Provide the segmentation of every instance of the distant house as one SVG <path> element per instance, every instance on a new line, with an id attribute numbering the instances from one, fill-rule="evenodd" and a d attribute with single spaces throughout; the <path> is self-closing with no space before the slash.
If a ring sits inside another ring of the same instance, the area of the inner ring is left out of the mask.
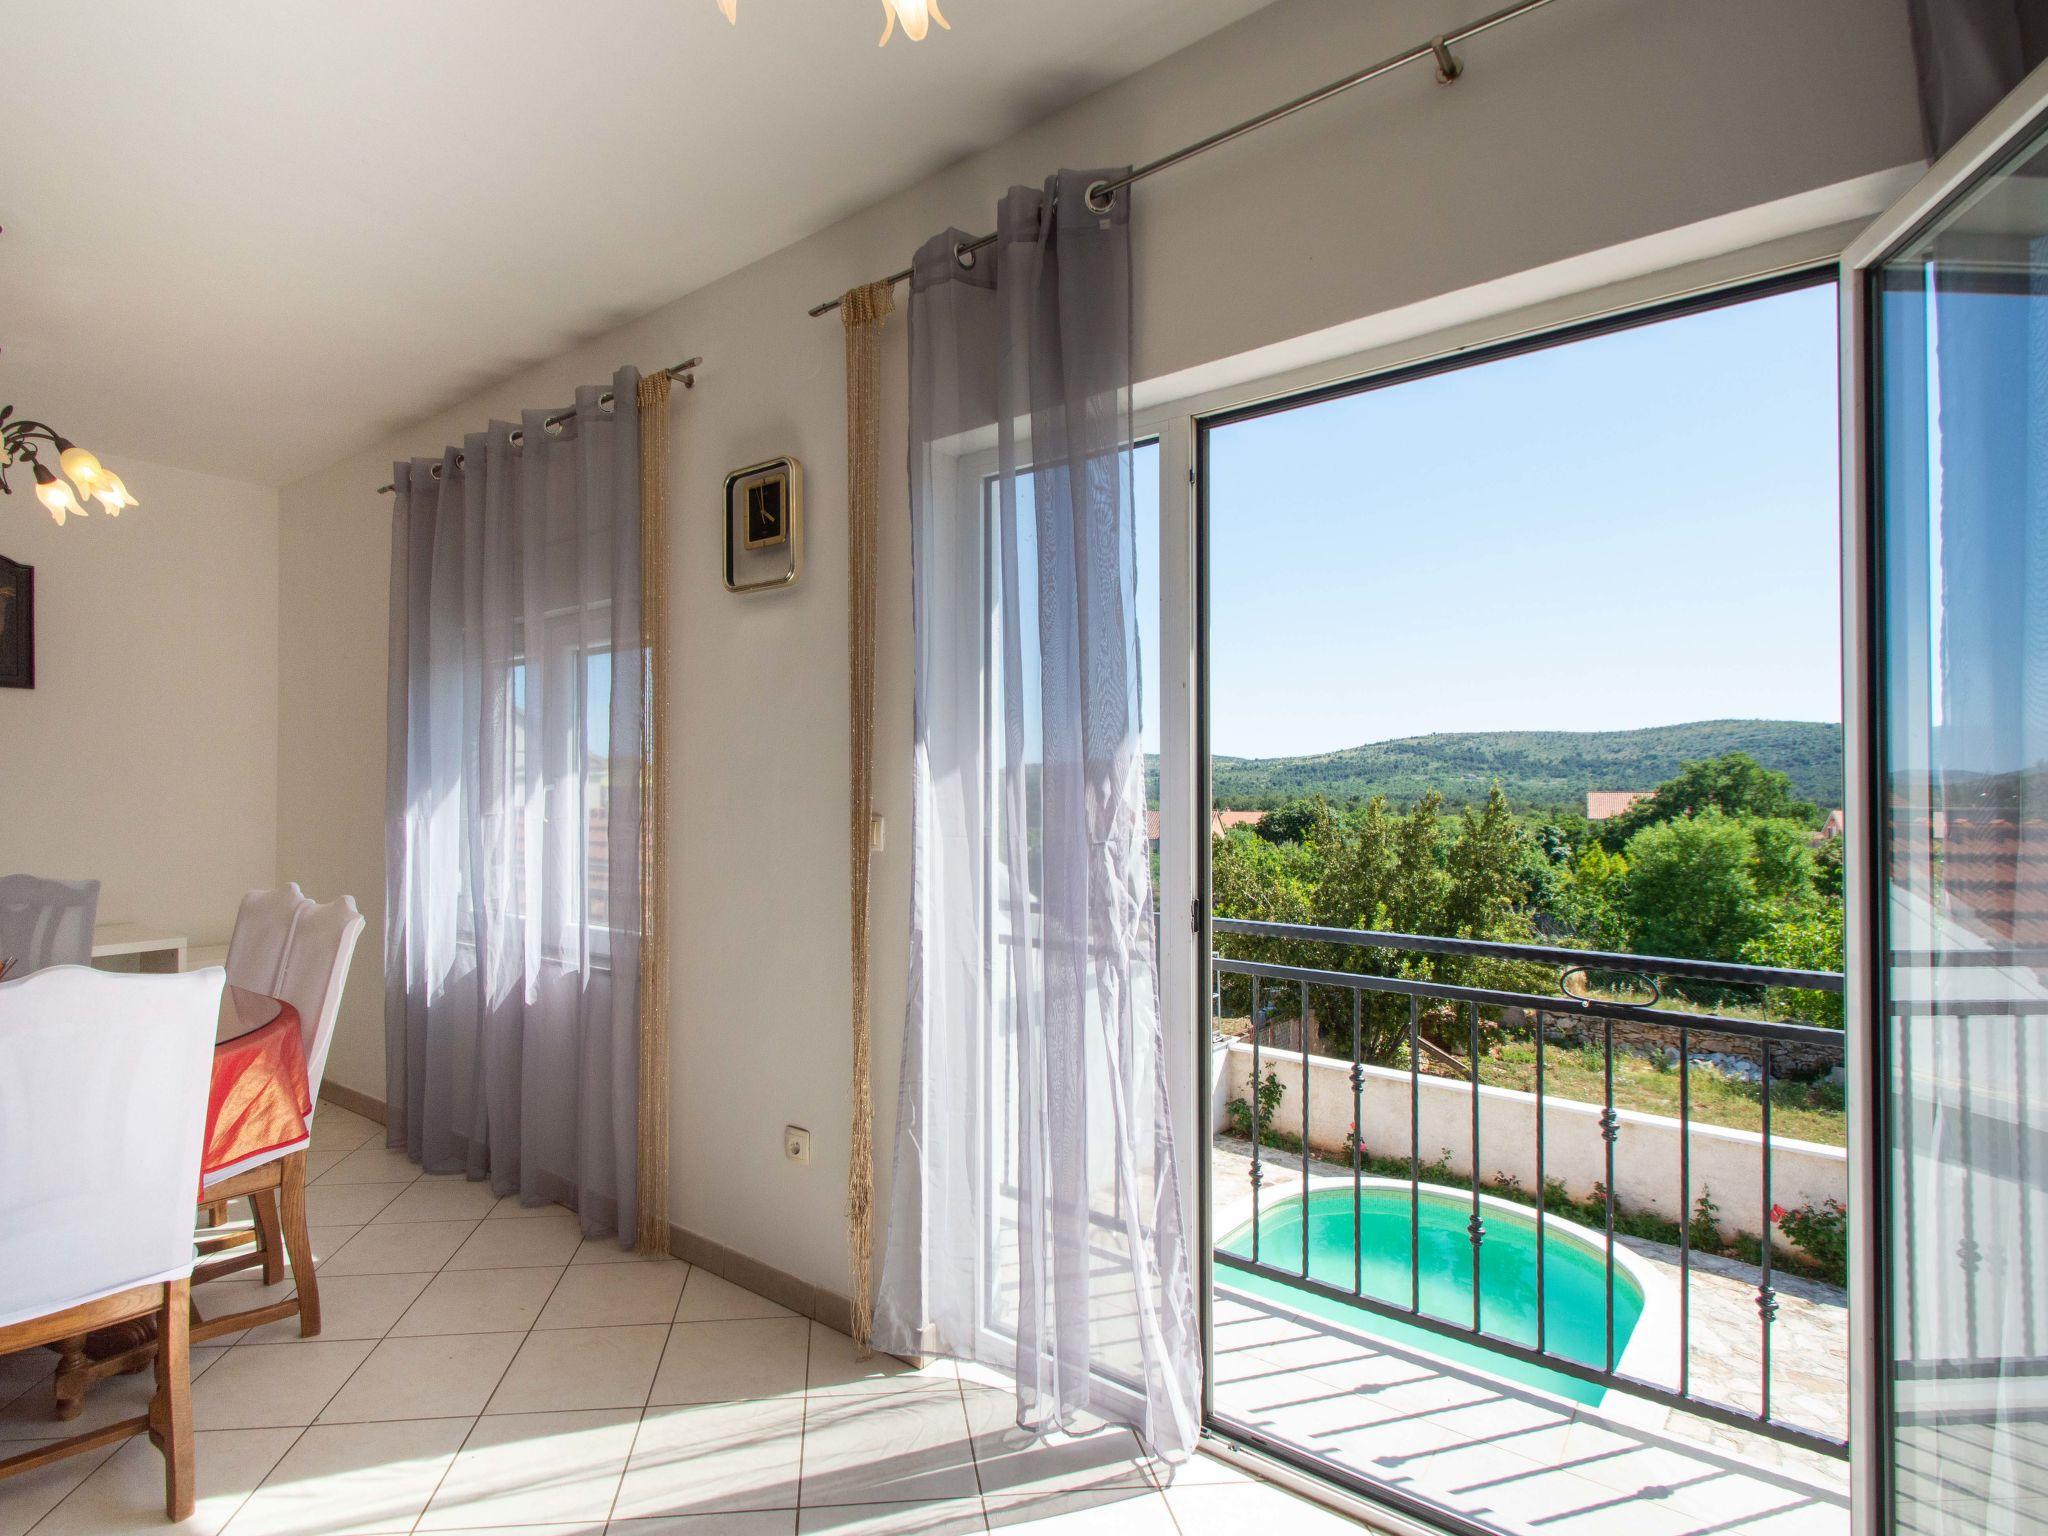
<path id="1" fill-rule="evenodd" d="M 1239 825 L 1257 827 L 1267 813 L 1260 810 L 1235 810 L 1217 809 L 1212 812 L 1212 835 L 1222 836 Z M 1156 845 L 1160 838 L 1161 814 L 1157 809 L 1147 811 L 1147 840 Z"/>
<path id="2" fill-rule="evenodd" d="M 1586 816 L 1589 821 L 1600 822 L 1621 815 L 1639 802 L 1649 797 L 1650 792 L 1638 791 L 1588 791 L 1586 795 Z"/>
<path id="3" fill-rule="evenodd" d="M 1845 824 L 1844 811 L 1838 808 L 1830 811 L 1824 821 L 1820 830 L 1821 840 L 1839 838 L 1844 834 Z"/>

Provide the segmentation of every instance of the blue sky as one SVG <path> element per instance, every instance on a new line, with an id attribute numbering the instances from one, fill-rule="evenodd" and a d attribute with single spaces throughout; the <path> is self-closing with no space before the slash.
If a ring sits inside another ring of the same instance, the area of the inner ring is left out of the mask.
<path id="1" fill-rule="evenodd" d="M 1219 428 L 1211 435 L 1212 731 L 1218 754 L 1260 756 L 1314 753 L 1424 732 L 1502 729 L 1618 729 L 1721 717 L 1839 720 L 1840 694 L 1835 290 L 1826 285 L 1714 309 Z M 1146 612 L 1147 750 L 1157 749 L 1157 612 Z M 1140 580 L 1157 596 L 1156 529 L 1146 528 Z M 1139 460 L 1139 507 L 1155 505 L 1156 455 Z"/>

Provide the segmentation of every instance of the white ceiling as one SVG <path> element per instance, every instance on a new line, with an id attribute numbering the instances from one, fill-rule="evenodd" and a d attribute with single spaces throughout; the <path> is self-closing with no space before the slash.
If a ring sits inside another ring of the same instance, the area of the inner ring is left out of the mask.
<path id="1" fill-rule="evenodd" d="M 712 0 L 82 0 L 0 0 L 7 45 L 0 103 L 0 400 L 108 451 L 276 483 L 313 471 L 405 424 L 777 249 L 1259 8 L 1266 0 L 945 0 L 954 30 L 880 49 L 881 0 L 741 0 L 740 26 L 727 27 Z"/>

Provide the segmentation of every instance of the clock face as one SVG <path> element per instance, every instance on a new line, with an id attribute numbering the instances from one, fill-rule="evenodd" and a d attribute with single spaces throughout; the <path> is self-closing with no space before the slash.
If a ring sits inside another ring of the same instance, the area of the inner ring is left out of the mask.
<path id="1" fill-rule="evenodd" d="M 745 548 L 755 549 L 782 544 L 787 538 L 787 479 L 778 473 L 746 485 L 745 526 Z"/>

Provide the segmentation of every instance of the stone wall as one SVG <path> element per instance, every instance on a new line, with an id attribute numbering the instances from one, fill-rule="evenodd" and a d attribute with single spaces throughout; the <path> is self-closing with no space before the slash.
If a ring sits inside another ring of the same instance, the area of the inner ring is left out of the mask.
<path id="1" fill-rule="evenodd" d="M 1839 1041 L 1825 1045 L 1777 1041 L 1771 1043 L 1771 1068 L 1774 1078 L 1805 1080 L 1825 1076 L 1843 1063 L 1843 1048 Z M 1687 1049 L 1693 1057 L 1724 1057 L 1749 1064 L 1760 1075 L 1761 1042 L 1746 1036 L 1696 1029 L 1688 1031 Z M 1615 1020 L 1612 1025 L 1615 1044 L 1645 1055 L 1663 1055 L 1677 1050 L 1678 1033 L 1675 1028 L 1627 1020 Z M 1547 1040 L 1599 1046 L 1605 1038 L 1605 1021 L 1580 1014 L 1542 1014 Z M 1528 1016 L 1520 1010 L 1508 1010 L 1504 1022 L 1512 1029 L 1528 1030 Z"/>

